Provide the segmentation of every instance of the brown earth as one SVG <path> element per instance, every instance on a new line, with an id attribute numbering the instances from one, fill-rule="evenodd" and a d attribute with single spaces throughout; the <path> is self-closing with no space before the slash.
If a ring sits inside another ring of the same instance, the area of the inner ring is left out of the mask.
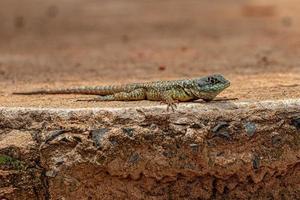
<path id="1" fill-rule="evenodd" d="M 204 199 L 265 198 L 300 198 L 299 184 L 299 131 L 298 126 L 299 106 L 274 108 L 256 107 L 264 100 L 300 99 L 300 5 L 297 0 L 200 0 L 181 1 L 177 0 L 118 0 L 114 1 L 52 0 L 45 1 L 31 0 L 24 1 L 2 0 L 0 4 L 0 105 L 1 109 L 0 116 L 0 194 L 13 199 L 57 199 L 62 198 L 111 199 L 115 198 L 146 199 L 179 199 L 191 197 Z M 239 99 L 235 101 L 194 104 L 185 102 L 175 114 L 154 110 L 159 103 L 146 101 L 134 102 L 76 102 L 76 99 L 90 98 L 78 95 L 20 96 L 10 95 L 16 91 L 25 91 L 41 88 L 52 88 L 74 86 L 111 84 L 202 76 L 214 73 L 221 73 L 231 81 L 232 85 L 219 96 Z M 34 110 L 38 108 L 83 108 L 106 107 L 107 111 L 83 115 L 74 111 L 66 114 Z M 223 120 L 229 123 L 230 140 L 213 136 L 212 129 Z M 92 136 L 92 130 L 111 128 L 101 141 L 103 148 L 99 150 Z M 244 126 L 249 121 L 256 124 L 258 128 L 253 138 L 246 135 Z M 69 129 L 61 137 L 49 140 L 58 129 Z M 9 107 L 33 107 L 34 111 L 24 111 L 9 110 Z M 126 125 L 135 130 L 133 136 L 124 136 Z M 112 107 L 136 107 L 129 110 L 110 111 Z M 244 102 L 255 102 L 242 110 L 237 106 Z M 176 121 L 185 117 L 190 121 L 182 123 Z M 145 113 L 141 120 L 140 108 Z"/>
<path id="2" fill-rule="evenodd" d="M 164 107 L 113 109 L 51 109 L 27 109 L 5 108 L 0 109 L 0 126 L 2 130 L 0 138 L 0 196 L 12 199 L 160 199 L 299 199 L 300 195 L 300 159 L 300 114 L 300 100 L 293 101 L 246 103 L 233 103 L 191 104 L 183 106 L 175 112 L 166 112 Z"/>

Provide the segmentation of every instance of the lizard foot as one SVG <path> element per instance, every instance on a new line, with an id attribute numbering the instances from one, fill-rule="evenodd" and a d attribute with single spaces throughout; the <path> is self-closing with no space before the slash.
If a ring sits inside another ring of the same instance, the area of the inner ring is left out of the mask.
<path id="1" fill-rule="evenodd" d="M 168 112 L 170 107 L 171 108 L 173 112 L 174 112 L 177 107 L 177 105 L 178 101 L 176 100 L 171 100 L 173 101 L 169 100 L 164 100 L 166 101 L 161 101 L 160 104 L 167 104 L 167 110 Z"/>

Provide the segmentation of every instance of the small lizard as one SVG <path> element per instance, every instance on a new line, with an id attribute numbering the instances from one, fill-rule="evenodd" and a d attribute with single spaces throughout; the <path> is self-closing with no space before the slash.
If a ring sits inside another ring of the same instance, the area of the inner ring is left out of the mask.
<path id="1" fill-rule="evenodd" d="M 49 89 L 25 92 L 17 92 L 12 94 L 26 95 L 43 94 L 77 94 L 100 95 L 96 98 L 88 101 L 122 101 L 145 100 L 161 101 L 168 105 L 167 110 L 171 107 L 172 109 L 176 108 L 176 103 L 180 101 L 183 102 L 201 99 L 208 101 L 212 100 L 221 92 L 225 89 L 230 86 L 230 81 L 226 80 L 222 75 L 217 74 L 199 78 L 179 80 L 159 81 L 140 83 L 136 83 L 120 85 L 98 86 L 89 87 L 89 86 L 71 88 L 61 89 Z"/>

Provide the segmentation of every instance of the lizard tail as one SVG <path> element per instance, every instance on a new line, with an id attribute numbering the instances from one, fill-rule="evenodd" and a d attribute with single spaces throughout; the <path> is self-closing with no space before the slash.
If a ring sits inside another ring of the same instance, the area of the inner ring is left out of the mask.
<path id="1" fill-rule="evenodd" d="M 137 86 L 135 85 L 115 85 L 109 86 L 97 86 L 89 87 L 91 86 L 78 87 L 62 89 L 44 89 L 32 91 L 24 92 L 16 92 L 12 94 L 19 95 L 27 95 L 46 94 L 78 94 L 97 95 L 110 95 L 115 93 L 133 89 Z"/>

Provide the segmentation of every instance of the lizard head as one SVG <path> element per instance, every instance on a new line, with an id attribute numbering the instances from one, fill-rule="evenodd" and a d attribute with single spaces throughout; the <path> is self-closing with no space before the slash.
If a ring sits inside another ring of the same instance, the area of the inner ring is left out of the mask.
<path id="1" fill-rule="evenodd" d="M 195 80 L 195 91 L 193 91 L 194 95 L 199 98 L 206 100 L 211 100 L 221 92 L 225 89 L 230 86 L 230 82 L 221 75 L 217 74 L 213 75 L 212 75 L 198 79 Z"/>

